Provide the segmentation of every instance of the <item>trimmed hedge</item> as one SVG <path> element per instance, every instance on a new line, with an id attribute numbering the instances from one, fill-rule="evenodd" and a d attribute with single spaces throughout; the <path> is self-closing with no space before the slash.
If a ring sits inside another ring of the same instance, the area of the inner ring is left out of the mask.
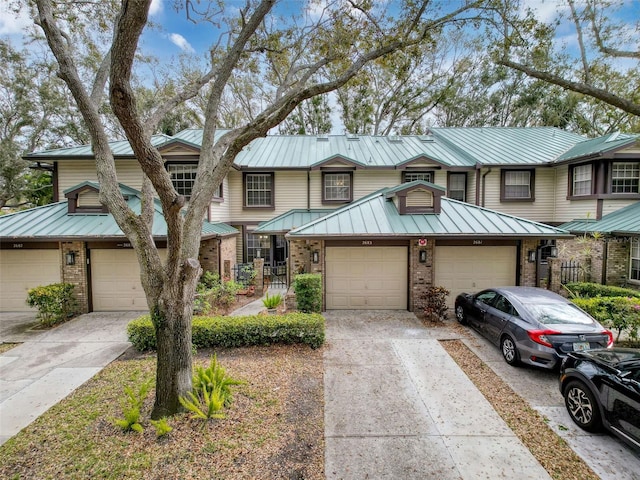
<path id="1" fill-rule="evenodd" d="M 264 345 L 301 343 L 306 344 L 315 349 L 320 347 L 325 341 L 325 326 L 324 317 L 319 314 L 291 313 L 282 315 L 257 315 L 240 317 L 218 316 L 207 317 L 199 316 L 194 317 L 192 324 L 192 343 L 197 348 L 228 347 L 238 347 Z M 128 322 L 127 331 L 129 340 L 138 351 L 155 350 L 156 346 L 155 332 L 150 316 L 146 315 Z"/>
<path id="2" fill-rule="evenodd" d="M 586 282 L 574 282 L 565 285 L 569 292 L 579 297 L 585 297 L 589 298 L 594 297 L 640 297 L 640 290 L 636 290 L 632 289 Z"/>
<path id="3" fill-rule="evenodd" d="M 313 313 L 320 313 L 322 310 L 322 278 L 320 274 L 300 274 L 295 277 L 293 287 L 295 292 L 297 309 L 302 312 Z"/>

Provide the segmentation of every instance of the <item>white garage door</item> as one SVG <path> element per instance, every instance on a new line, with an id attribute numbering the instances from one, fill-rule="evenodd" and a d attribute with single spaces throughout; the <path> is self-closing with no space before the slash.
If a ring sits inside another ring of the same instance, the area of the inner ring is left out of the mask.
<path id="1" fill-rule="evenodd" d="M 30 288 L 60 282 L 60 262 L 59 251 L 54 249 L 27 250 L 23 249 L 20 250 L 0 250 L 0 311 L 28 311 L 32 309 L 26 305 L 27 292 Z"/>
<path id="2" fill-rule="evenodd" d="M 448 302 L 450 306 L 454 303 L 456 296 L 463 292 L 473 293 L 485 288 L 498 286 L 515 285 L 516 277 L 516 258 L 517 251 L 516 246 L 479 246 L 475 247 L 463 246 L 436 246 L 435 253 L 435 285 L 447 288 L 450 292 Z"/>
<path id="3" fill-rule="evenodd" d="M 91 275 L 93 311 L 124 311 L 147 310 L 148 307 L 140 279 L 140 270 L 134 250 L 102 249 L 92 249 L 90 253 L 91 257 Z M 161 257 L 165 259 L 165 251 L 161 250 Z"/>
<path id="4" fill-rule="evenodd" d="M 407 247 L 326 247 L 326 309 L 407 309 L 408 275 L 408 260 Z"/>

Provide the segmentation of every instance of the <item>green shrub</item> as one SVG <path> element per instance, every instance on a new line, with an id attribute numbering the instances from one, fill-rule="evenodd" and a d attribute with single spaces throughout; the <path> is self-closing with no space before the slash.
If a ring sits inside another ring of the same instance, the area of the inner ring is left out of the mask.
<path id="1" fill-rule="evenodd" d="M 279 293 L 276 294 L 271 296 L 267 293 L 265 297 L 262 301 L 264 306 L 268 309 L 272 309 L 276 308 L 280 305 L 282 304 L 283 298 L 281 294 Z"/>
<path id="2" fill-rule="evenodd" d="M 300 274 L 295 277 L 294 284 L 294 289 L 296 297 L 297 308 L 302 312 L 311 313 L 320 313 L 322 310 L 322 278 L 320 274 Z"/>
<path id="3" fill-rule="evenodd" d="M 152 380 L 148 380 L 140 385 L 137 391 L 128 386 L 124 388 L 125 398 L 120 402 L 124 413 L 124 418 L 118 419 L 114 419 L 114 425 L 118 426 L 124 431 L 134 431 L 139 433 L 143 433 L 143 428 L 140 422 L 141 409 L 148 394 L 152 386 Z"/>
<path id="4" fill-rule="evenodd" d="M 50 326 L 63 322 L 74 316 L 77 312 L 77 303 L 73 294 L 75 286 L 69 283 L 58 283 L 45 286 L 39 286 L 28 290 L 27 300 L 26 301 L 29 306 L 38 308 L 38 312 L 36 318 L 45 325 Z"/>
<path id="5" fill-rule="evenodd" d="M 206 420 L 214 418 L 224 418 L 223 408 L 230 406 L 232 401 L 232 397 L 231 386 L 243 384 L 239 381 L 227 375 L 225 369 L 219 364 L 215 355 L 211 359 L 207 368 L 196 365 L 192 382 L 193 384 L 193 391 L 188 393 L 188 397 L 180 397 L 179 400 L 182 406 L 193 414 L 194 418 L 198 418 Z"/>
<path id="6" fill-rule="evenodd" d="M 637 340 L 640 327 L 640 297 L 619 297 L 607 297 L 575 298 L 571 301 L 584 310 L 605 326 L 613 330 L 617 331 L 616 341 L 618 341 L 622 333 L 626 332 L 632 340 Z"/>
<path id="7" fill-rule="evenodd" d="M 318 349 L 325 341 L 325 327 L 324 318 L 319 314 L 291 313 L 283 315 L 259 315 L 240 317 L 216 316 L 209 317 L 201 316 L 194 317 L 192 324 L 192 343 L 197 348 L 228 347 L 237 347 L 261 345 L 303 343 Z M 140 351 L 156 349 L 155 331 L 150 316 L 146 315 L 130 321 L 127 327 L 128 339 Z"/>
<path id="8" fill-rule="evenodd" d="M 640 290 L 636 290 L 632 289 L 586 282 L 575 282 L 564 285 L 569 292 L 569 293 L 578 297 L 584 297 L 588 298 L 595 297 L 640 297 Z"/>
<path id="9" fill-rule="evenodd" d="M 232 280 L 228 281 L 222 281 L 219 275 L 206 270 L 202 276 L 196 288 L 197 293 L 194 305 L 194 312 L 198 314 L 208 314 L 219 309 L 225 310 L 235 303 L 238 292 L 243 288 L 242 285 Z"/>
<path id="10" fill-rule="evenodd" d="M 155 428 L 157 437 L 163 437 L 169 433 L 174 429 L 169 424 L 166 417 L 162 417 L 161 419 L 157 420 L 150 420 L 151 425 Z"/>

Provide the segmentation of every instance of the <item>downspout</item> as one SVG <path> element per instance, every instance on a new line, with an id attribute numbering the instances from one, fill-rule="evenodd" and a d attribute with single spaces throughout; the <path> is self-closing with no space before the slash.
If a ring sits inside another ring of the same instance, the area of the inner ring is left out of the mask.
<path id="1" fill-rule="evenodd" d="M 601 281 L 602 285 L 607 285 L 607 277 L 608 255 L 608 242 L 606 237 L 604 237 L 603 240 L 603 252 L 602 256 L 603 260 L 602 262 Z"/>
<path id="2" fill-rule="evenodd" d="M 479 205 L 480 203 L 480 173 L 482 166 L 480 163 L 476 164 L 475 183 L 475 205 Z"/>
<path id="3" fill-rule="evenodd" d="M 311 198 L 310 189 L 310 182 L 311 184 L 310 177 L 310 170 L 307 170 L 307 210 L 310 210 L 310 196 Z"/>
<path id="4" fill-rule="evenodd" d="M 491 167 L 489 166 L 487 171 L 482 175 L 482 202 L 480 206 L 484 207 L 485 205 L 486 191 L 486 181 L 485 177 L 492 171 Z"/>

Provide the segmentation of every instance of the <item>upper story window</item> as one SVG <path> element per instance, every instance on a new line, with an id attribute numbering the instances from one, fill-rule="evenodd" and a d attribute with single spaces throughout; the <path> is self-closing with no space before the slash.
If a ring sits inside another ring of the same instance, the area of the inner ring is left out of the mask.
<path id="1" fill-rule="evenodd" d="M 576 196 L 587 195 L 592 195 L 592 167 L 591 163 L 586 165 L 580 165 L 573 167 L 572 180 L 572 195 Z"/>
<path id="2" fill-rule="evenodd" d="M 166 167 L 170 175 L 174 187 L 179 195 L 190 197 L 196 177 L 197 168 L 197 164 L 181 163 L 168 163 Z"/>
<path id="3" fill-rule="evenodd" d="M 334 202 L 339 203 L 349 202 L 353 199 L 352 184 L 352 172 L 329 173 L 325 172 L 323 174 L 323 202 L 330 203 Z"/>
<path id="4" fill-rule="evenodd" d="M 447 196 L 453 199 L 462 201 L 466 201 L 466 173 L 449 173 L 448 180 L 448 189 Z"/>
<path id="5" fill-rule="evenodd" d="M 244 202 L 245 207 L 274 207 L 273 173 L 246 173 L 244 176 L 244 187 L 245 191 Z"/>
<path id="6" fill-rule="evenodd" d="M 640 281 L 640 237 L 631 238 L 630 267 L 629 279 L 635 281 Z"/>
<path id="7" fill-rule="evenodd" d="M 640 193 L 639 187 L 640 181 L 640 163 L 621 162 L 619 163 L 613 163 L 612 170 L 612 176 L 611 193 Z"/>
<path id="8" fill-rule="evenodd" d="M 534 195 L 534 170 L 502 170 L 501 201 L 531 201 L 535 200 Z"/>
<path id="9" fill-rule="evenodd" d="M 433 183 L 434 177 L 434 173 L 430 171 L 416 172 L 408 172 L 404 171 L 403 174 L 403 183 L 407 183 L 418 180 L 424 181 L 428 182 Z"/>

